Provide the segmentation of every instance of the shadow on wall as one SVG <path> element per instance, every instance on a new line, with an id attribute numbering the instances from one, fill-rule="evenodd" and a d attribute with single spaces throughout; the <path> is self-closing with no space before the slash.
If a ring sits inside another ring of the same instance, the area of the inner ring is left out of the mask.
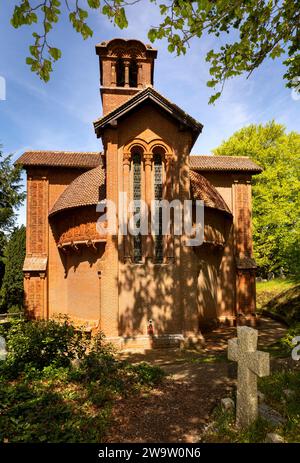
<path id="1" fill-rule="evenodd" d="M 235 302 L 235 275 L 232 267 L 233 263 L 232 249 L 228 244 L 232 230 L 232 222 L 230 218 L 224 228 L 224 246 L 217 246 L 207 243 L 199 247 L 189 247 L 180 244 L 181 237 L 174 237 L 174 257 L 163 264 L 154 264 L 149 260 L 139 264 L 125 263 L 119 257 L 119 274 L 116 280 L 118 287 L 120 305 L 119 310 L 119 335 L 126 337 L 135 337 L 139 335 L 146 335 L 150 320 L 152 319 L 154 334 L 174 334 L 183 333 L 187 336 L 200 334 L 203 328 L 213 328 L 217 323 L 221 307 L 230 314 L 233 310 Z"/>

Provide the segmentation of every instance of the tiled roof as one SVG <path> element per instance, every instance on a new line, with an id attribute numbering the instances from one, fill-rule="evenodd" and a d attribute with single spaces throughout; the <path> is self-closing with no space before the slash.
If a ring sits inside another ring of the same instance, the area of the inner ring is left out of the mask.
<path id="1" fill-rule="evenodd" d="M 204 177 L 198 173 L 191 170 L 190 175 L 192 195 L 193 199 L 198 200 L 203 200 L 205 206 L 221 210 L 222 211 L 231 214 L 231 212 L 228 207 L 224 200 L 220 194 L 212 184 Z"/>
<path id="2" fill-rule="evenodd" d="M 66 189 L 58 199 L 50 212 L 49 217 L 61 211 L 82 206 L 95 205 L 101 200 L 105 199 L 106 195 L 105 182 L 105 171 L 102 166 L 99 166 L 82 174 L 73 181 Z M 191 184 L 192 194 L 194 199 L 204 200 L 205 206 L 218 209 L 230 214 L 231 213 L 225 202 L 214 186 L 210 182 L 197 172 L 190 171 Z"/>
<path id="3" fill-rule="evenodd" d="M 195 170 L 204 171 L 245 171 L 251 173 L 258 173 L 262 172 L 262 168 L 259 166 L 248 157 L 230 156 L 219 156 L 190 155 L 190 165 L 191 169 Z"/>
<path id="4" fill-rule="evenodd" d="M 105 171 L 101 165 L 82 174 L 73 181 L 60 196 L 54 205 L 49 215 L 53 215 L 63 210 L 90 205 L 96 205 L 101 200 L 105 199 L 106 194 L 105 187 Z"/>
<path id="5" fill-rule="evenodd" d="M 101 152 L 79 152 L 57 151 L 27 151 L 17 159 L 16 164 L 20 164 L 24 166 L 49 166 L 58 167 L 83 168 L 91 169 L 101 164 Z"/>

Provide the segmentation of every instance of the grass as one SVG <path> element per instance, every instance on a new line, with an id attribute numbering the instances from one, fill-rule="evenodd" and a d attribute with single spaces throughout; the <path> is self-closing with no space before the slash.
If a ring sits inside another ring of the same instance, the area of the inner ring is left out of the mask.
<path id="1" fill-rule="evenodd" d="M 276 373 L 269 377 L 263 378 L 259 380 L 259 390 L 265 394 L 266 403 L 281 414 L 287 420 L 284 424 L 276 426 L 261 418 L 248 428 L 243 430 L 239 429 L 235 426 L 235 419 L 234 412 L 224 412 L 219 405 L 215 410 L 213 416 L 213 424 L 202 437 L 203 442 L 261 443 L 265 441 L 267 433 L 274 432 L 282 436 L 286 442 L 300 442 L 300 371 L 289 370 L 289 371 Z M 293 392 L 290 397 L 285 398 L 284 391 L 286 388 Z"/>
<path id="2" fill-rule="evenodd" d="M 224 362 L 228 362 L 227 354 L 225 353 L 221 353 L 219 354 L 210 354 L 212 355 L 202 354 L 201 356 L 190 358 L 189 361 L 191 363 L 213 363 Z"/>
<path id="3" fill-rule="evenodd" d="M 277 278 L 269 281 L 263 282 L 257 282 L 256 286 L 257 298 L 257 310 L 259 311 L 263 309 L 267 304 L 270 300 L 277 296 L 281 293 L 286 291 L 292 288 L 298 283 L 291 279 L 281 279 Z"/>
<path id="4" fill-rule="evenodd" d="M 284 424 L 275 426 L 261 418 L 248 428 L 240 431 L 235 425 L 235 413 L 224 412 L 219 405 L 213 413 L 213 422 L 211 427 L 206 431 L 201 440 L 207 442 L 259 443 L 265 441 L 267 432 L 275 432 L 282 436 L 286 442 L 300 442 L 300 371 L 295 369 L 277 372 L 268 377 L 259 379 L 259 390 L 264 393 L 266 404 L 281 414 L 286 420 Z M 283 320 L 289 327 L 286 334 L 278 341 L 265 349 L 273 357 L 290 357 L 293 346 L 292 341 L 293 337 L 300 334 L 300 283 L 295 281 L 286 279 L 275 279 L 265 282 L 257 282 L 257 305 L 259 313 L 268 313 Z M 290 396 L 286 397 L 283 391 L 287 389 L 291 391 Z"/>
<path id="5" fill-rule="evenodd" d="M 291 327 L 300 322 L 300 285 L 298 281 L 276 279 L 266 282 L 257 282 L 257 309 L 259 313 L 268 314 L 282 321 Z"/>
<path id="6" fill-rule="evenodd" d="M 274 279 L 267 281 L 258 281 L 256 285 L 257 293 L 260 294 L 261 292 L 268 291 L 273 291 L 277 293 L 277 294 L 294 286 L 295 284 L 295 280 L 290 279 L 286 279 L 274 278 Z"/>
<path id="7" fill-rule="evenodd" d="M 159 367 L 153 367 L 145 362 L 139 365 L 132 365 L 124 363 L 117 363 L 103 375 L 99 372 L 91 375 L 81 368 L 48 366 L 41 371 L 31 368 L 13 380 L 0 375 L 0 442 L 16 442 L 79 443 L 97 443 L 104 441 L 110 425 L 111 412 L 115 402 L 129 395 L 136 396 L 136 401 L 141 393 L 148 391 L 162 380 L 163 372 Z"/>
<path id="8" fill-rule="evenodd" d="M 0 362 L 0 442 L 13 442 L 84 443 L 103 442 L 110 426 L 112 409 L 116 402 L 131 395 L 138 400 L 138 395 L 154 387 L 161 381 L 164 374 L 162 370 L 145 362 L 138 365 L 132 365 L 127 362 L 118 360 L 114 348 L 103 341 L 103 337 L 101 333 L 91 339 L 82 332 L 76 329 L 66 320 L 59 322 L 54 320 L 46 321 L 33 321 L 17 320 L 2 330 L 6 340 L 8 351 L 6 360 Z"/>

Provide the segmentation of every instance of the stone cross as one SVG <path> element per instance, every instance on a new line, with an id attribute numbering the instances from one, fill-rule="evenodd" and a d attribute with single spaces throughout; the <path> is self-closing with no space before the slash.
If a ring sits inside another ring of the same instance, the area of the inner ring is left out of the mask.
<path id="1" fill-rule="evenodd" d="M 240 427 L 246 427 L 253 423 L 258 418 L 257 376 L 262 377 L 270 374 L 270 363 L 269 354 L 257 350 L 258 331 L 252 328 L 245 326 L 239 326 L 237 329 L 237 338 L 230 339 L 228 345 L 228 358 L 238 363 L 237 393 L 236 414 L 236 424 Z"/>
<path id="2" fill-rule="evenodd" d="M 0 362 L 2 359 L 2 361 L 6 360 L 7 355 L 6 344 L 5 340 L 1 335 L 0 338 Z"/>

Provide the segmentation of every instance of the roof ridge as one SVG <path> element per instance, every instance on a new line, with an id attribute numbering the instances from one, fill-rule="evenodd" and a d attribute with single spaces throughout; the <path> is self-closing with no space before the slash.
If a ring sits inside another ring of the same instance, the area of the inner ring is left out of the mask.
<path id="1" fill-rule="evenodd" d="M 64 150 L 27 150 L 22 154 L 33 153 L 38 153 L 36 154 L 43 153 L 50 153 L 54 154 L 56 153 L 61 154 L 61 153 L 80 154 L 103 154 L 103 152 L 99 151 L 82 151 Z"/>
<path id="2" fill-rule="evenodd" d="M 199 157 L 206 157 L 213 158 L 211 157 L 218 158 L 232 158 L 239 159 L 237 158 L 250 159 L 252 160 L 253 159 L 249 156 L 241 156 L 223 155 L 216 155 L 212 154 L 210 155 L 205 155 L 199 154 L 201 155 L 195 154 L 190 154 L 190 156 Z"/>
<path id="3" fill-rule="evenodd" d="M 141 102 L 148 96 L 152 98 L 157 104 L 161 104 L 167 112 L 171 113 L 172 116 L 178 119 L 183 123 L 190 126 L 197 135 L 202 131 L 203 125 L 174 103 L 169 100 L 152 87 L 148 85 L 146 88 L 140 91 L 119 106 L 108 113 L 93 121 L 95 132 L 99 135 L 98 131 L 112 121 L 121 116 L 126 112 L 129 111 Z"/>

